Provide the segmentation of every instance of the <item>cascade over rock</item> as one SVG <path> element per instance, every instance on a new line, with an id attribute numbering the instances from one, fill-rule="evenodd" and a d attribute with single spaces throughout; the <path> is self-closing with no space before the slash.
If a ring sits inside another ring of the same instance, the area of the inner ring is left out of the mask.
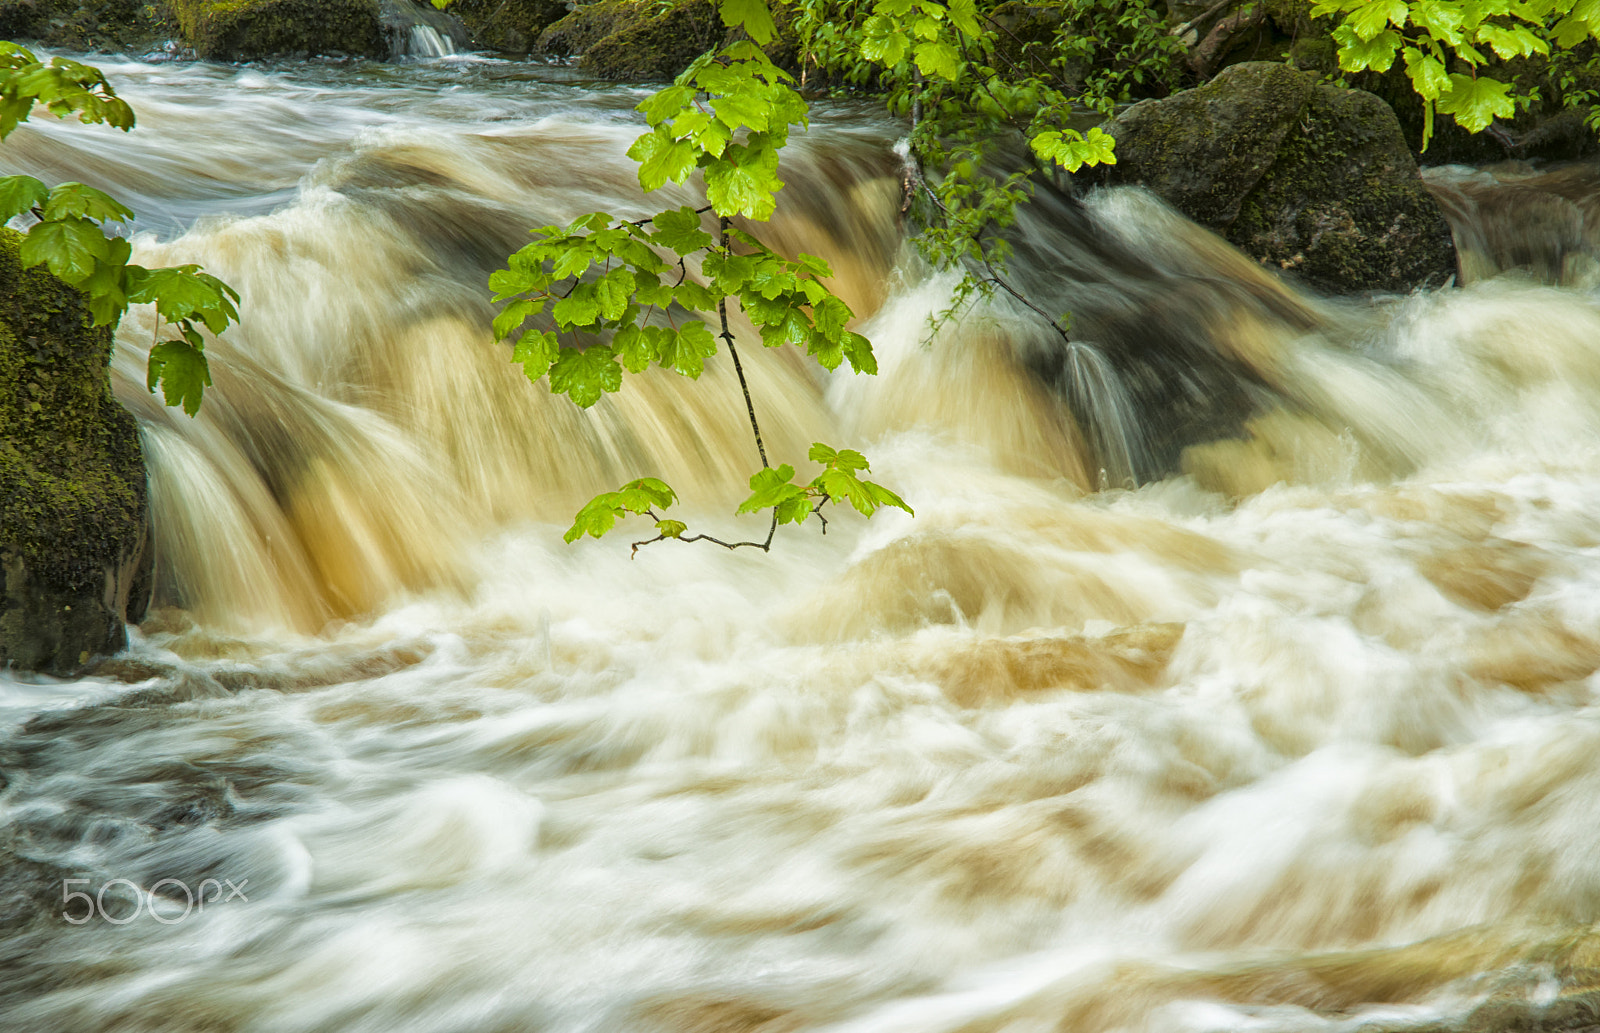
<path id="1" fill-rule="evenodd" d="M 126 639 L 124 620 L 141 617 L 151 581 L 145 470 L 136 421 L 113 400 L 107 369 L 112 339 L 110 327 L 92 328 L 79 294 L 42 269 L 23 270 L 18 257 L 20 234 L 0 228 L 0 665 L 63 674 L 77 672 L 94 656 L 122 649 Z"/>
<path id="2" fill-rule="evenodd" d="M 1364 92 L 1316 85 L 1309 76 L 1277 63 L 1253 62 L 1230 66 L 1208 84 L 1166 98 L 1137 103 L 1105 126 L 1117 140 L 1118 163 L 1103 170 L 1105 182 L 1146 186 L 1189 217 L 1213 229 L 1265 265 L 1285 271 L 1321 289 L 1337 292 L 1402 291 L 1443 283 L 1457 269 L 1454 248 L 1446 218 L 1423 183 L 1393 111 L 1380 98 Z"/>

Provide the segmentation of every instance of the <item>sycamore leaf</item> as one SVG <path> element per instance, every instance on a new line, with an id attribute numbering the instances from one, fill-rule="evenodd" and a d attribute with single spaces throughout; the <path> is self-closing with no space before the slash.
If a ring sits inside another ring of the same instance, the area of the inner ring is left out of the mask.
<path id="1" fill-rule="evenodd" d="M 519 328 L 528 317 L 538 312 L 543 306 L 543 302 L 530 299 L 521 299 L 510 304 L 493 318 L 492 327 L 496 340 L 506 339 Z"/>
<path id="2" fill-rule="evenodd" d="M 704 361 L 716 353 L 717 343 L 710 330 L 705 324 L 696 320 L 687 320 L 677 332 L 662 340 L 659 350 L 659 360 L 660 364 L 692 379 L 697 379 L 703 371 Z"/>
<path id="3" fill-rule="evenodd" d="M 714 238 L 702 228 L 701 215 L 687 205 L 674 210 L 664 211 L 655 216 L 653 222 L 655 231 L 651 238 L 657 243 L 672 250 L 679 255 L 687 255 L 713 244 Z"/>
<path id="4" fill-rule="evenodd" d="M 1365 41 L 1346 23 L 1335 29 L 1332 36 L 1339 45 L 1338 56 L 1340 67 L 1346 71 L 1360 71 L 1369 69 L 1379 72 L 1386 72 L 1393 64 L 1395 54 L 1402 42 L 1402 36 L 1393 30 L 1387 30 Z"/>
<path id="5" fill-rule="evenodd" d="M 731 28 L 742 28 L 756 43 L 764 46 L 772 40 L 776 30 L 774 22 L 765 0 L 718 0 L 718 8 L 723 24 Z"/>
<path id="6" fill-rule="evenodd" d="M 148 355 L 147 372 L 147 387 L 152 393 L 160 384 L 165 404 L 171 406 L 182 405 L 183 411 L 192 418 L 199 410 L 205 386 L 211 386 L 208 364 L 203 351 L 189 340 L 164 342 L 152 348 Z"/>
<path id="7" fill-rule="evenodd" d="M 1346 20 L 1361 41 L 1371 41 L 1386 30 L 1390 24 L 1399 29 L 1405 26 L 1408 15 L 1408 8 L 1405 0 L 1371 0 L 1354 11 Z"/>
<path id="8" fill-rule="evenodd" d="M 1450 77 L 1452 88 L 1437 99 L 1438 110 L 1454 115 L 1457 123 L 1470 132 L 1477 132 L 1487 127 L 1495 117 L 1511 118 L 1515 113 L 1515 103 L 1509 93 L 1510 85 L 1485 76 L 1474 78 L 1454 72 Z"/>
<path id="9" fill-rule="evenodd" d="M 959 55 L 954 46 L 938 41 L 931 41 L 918 44 L 914 53 L 916 63 L 919 71 L 926 76 L 935 76 L 952 81 L 957 80 L 959 73 Z"/>
<path id="10" fill-rule="evenodd" d="M 1442 62 L 1415 48 L 1408 47 L 1402 52 L 1407 72 L 1411 80 L 1415 91 L 1426 100 L 1435 100 L 1443 93 L 1451 88 L 1450 78 Z"/>
<path id="11" fill-rule="evenodd" d="M 637 176 L 642 189 L 648 192 L 659 188 L 669 181 L 682 183 L 696 167 L 698 156 L 695 147 L 686 142 L 675 140 L 658 129 L 652 132 L 641 135 L 628 150 L 627 155 L 640 164 Z"/>
<path id="12" fill-rule="evenodd" d="M 41 222 L 30 229 L 20 248 L 20 257 L 25 268 L 45 263 L 52 274 L 74 286 L 86 279 L 93 273 L 96 262 L 109 257 L 108 239 L 96 224 L 76 216 L 57 221 Z"/>
<path id="13" fill-rule="evenodd" d="M 753 493 L 740 504 L 737 510 L 739 514 L 753 513 L 798 498 L 805 498 L 807 494 L 805 487 L 791 483 L 795 474 L 794 468 L 787 463 L 775 468 L 766 468 L 753 475 L 748 482 Z"/>
<path id="14" fill-rule="evenodd" d="M 47 221 L 76 216 L 98 221 L 110 221 L 123 222 L 134 217 L 133 211 L 102 191 L 79 183 L 69 182 L 60 184 L 51 189 L 43 213 L 43 219 Z"/>
<path id="15" fill-rule="evenodd" d="M 742 215 L 758 221 L 769 220 L 775 209 L 773 192 L 784 184 L 776 176 L 776 154 L 773 152 L 769 170 L 764 163 L 757 165 L 743 165 L 730 162 L 719 162 L 707 168 L 704 175 L 707 197 L 720 215 Z"/>
<path id="16" fill-rule="evenodd" d="M 512 361 L 521 364 L 525 374 L 530 381 L 536 382 L 547 373 L 559 355 L 558 336 L 552 331 L 542 331 L 532 330 L 522 335 L 513 348 Z"/>
<path id="17" fill-rule="evenodd" d="M 49 196 L 50 191 L 42 182 L 32 176 L 16 176 L 0 177 L 0 223 L 4 223 L 20 213 L 29 211 L 43 204 Z"/>
<path id="18" fill-rule="evenodd" d="M 200 271 L 196 264 L 158 269 L 129 268 L 128 297 L 131 304 L 154 303 L 161 318 L 171 323 L 199 317 L 213 333 L 222 333 L 230 322 L 237 321 L 238 314 L 230 300 L 238 295 L 216 278 Z"/>
<path id="19" fill-rule="evenodd" d="M 611 347 L 600 345 L 594 345 L 582 350 L 563 346 L 548 373 L 551 390 L 556 393 L 568 395 L 574 403 L 583 408 L 588 408 L 597 402 L 604 393 L 620 390 L 623 371 Z"/>

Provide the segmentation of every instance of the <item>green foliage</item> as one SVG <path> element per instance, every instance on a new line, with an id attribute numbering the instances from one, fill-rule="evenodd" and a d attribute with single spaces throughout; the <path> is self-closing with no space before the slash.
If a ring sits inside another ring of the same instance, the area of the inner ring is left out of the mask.
<path id="1" fill-rule="evenodd" d="M 193 265 L 152 270 L 127 263 L 132 251 L 126 239 L 105 234 L 102 223 L 127 223 L 135 214 L 108 194 L 80 183 L 63 183 L 52 188 L 30 176 L 0 177 L 0 223 L 25 213 L 36 218 L 18 250 L 24 266 L 46 265 L 52 274 L 83 293 L 96 326 L 117 322 L 130 304 L 154 304 L 158 315 L 157 336 L 146 367 L 149 390 L 161 387 L 165 401 L 192 416 L 198 411 L 204 387 L 211 384 L 200 325 L 218 335 L 238 319 L 236 291 Z M 42 105 L 58 118 L 74 114 L 84 123 L 106 123 L 127 132 L 134 127 L 134 113 L 96 68 L 58 57 L 47 66 L 27 50 L 11 42 L 0 42 L 0 141 Z M 163 323 L 178 336 L 165 342 L 159 339 Z"/>
<path id="2" fill-rule="evenodd" d="M 728 322 L 729 302 L 738 304 L 767 347 L 798 346 L 829 371 L 847 363 L 857 374 L 877 372 L 869 341 L 848 328 L 854 313 L 824 283 L 832 271 L 817 255 L 782 256 L 730 220 L 737 216 L 759 223 L 775 212 L 780 152 L 793 126 L 807 126 L 808 108 L 783 72 L 753 42 L 742 40 L 697 59 L 675 82 L 638 105 L 649 127 L 629 149 L 646 193 L 699 173 L 709 203 L 700 208 L 683 206 L 628 221 L 601 211 L 583 216 L 566 227 L 544 226 L 488 280 L 501 309 L 492 325 L 497 338 L 513 340 L 512 358 L 534 382 L 546 378 L 551 390 L 586 408 L 623 386 L 624 376 L 657 367 L 696 379 L 725 343 L 740 381 L 763 468 L 750 480 L 754 494 L 738 512 L 772 511 L 772 525 L 802 522 L 830 501 L 845 500 L 866 516 L 884 504 L 910 510 L 895 493 L 855 475 L 867 465 L 860 453 L 815 446 L 811 455 L 825 470 L 809 485 L 794 485 L 791 465 L 771 469 Z M 687 524 L 656 515 L 677 501 L 669 485 L 645 477 L 591 499 L 579 512 L 565 538 L 600 537 L 630 513 L 656 520 L 657 541 L 668 539 L 769 548 L 771 541 L 727 543 L 706 535 L 687 535 Z M 721 17 L 759 43 L 769 40 L 774 28 L 765 0 L 724 0 Z M 707 322 L 715 318 L 722 331 L 716 337 Z M 698 260 L 698 275 L 690 276 L 690 259 Z"/>
<path id="3" fill-rule="evenodd" d="M 1339 18 L 1334 34 L 1341 68 L 1347 71 L 1388 71 L 1398 58 L 1424 106 L 1423 149 L 1431 139 L 1434 111 L 1448 113 L 1464 128 L 1474 133 L 1488 127 L 1495 118 L 1508 118 L 1534 98 L 1496 75 L 1506 61 L 1537 55 L 1552 58 L 1585 42 L 1600 39 L 1600 0 L 1318 0 L 1311 14 Z M 1587 102 L 1590 98 L 1573 94 L 1569 102 Z M 1570 64 L 1556 61 L 1557 74 Z"/>
<path id="4" fill-rule="evenodd" d="M 891 112 L 910 117 L 911 209 L 923 228 L 917 239 L 923 253 L 941 267 L 963 265 L 968 272 L 943 318 L 950 317 L 975 294 L 1014 289 L 1003 279 L 1010 248 L 997 232 L 1014 223 L 1017 206 L 1031 198 L 1039 177 L 1058 167 L 1074 173 L 1082 167 L 1115 163 L 1114 139 L 1097 128 L 1084 132 L 1072 125 L 1085 103 L 1105 113 L 1135 90 L 1174 80 L 1182 45 L 1167 32 L 1159 12 L 1143 0 L 1074 0 L 1053 6 L 1061 15 L 1042 36 L 1020 37 L 999 20 L 1001 4 L 983 0 L 797 0 L 796 26 L 808 56 L 839 79 L 882 89 Z M 1018 152 L 1041 163 L 1017 165 Z M 1065 323 L 1052 321 L 1064 336 Z"/>

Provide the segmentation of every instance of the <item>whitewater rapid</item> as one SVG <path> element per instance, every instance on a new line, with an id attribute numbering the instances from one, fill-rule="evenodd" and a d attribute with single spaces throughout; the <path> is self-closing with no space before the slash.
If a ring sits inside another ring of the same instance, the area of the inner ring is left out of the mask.
<path id="1" fill-rule="evenodd" d="M 751 377 L 775 460 L 797 462 L 812 439 L 859 447 L 916 512 L 783 531 L 771 555 L 663 543 L 630 556 L 627 536 L 562 543 L 575 503 L 641 473 L 667 477 L 697 523 L 738 534 L 731 511 L 756 460 L 730 371 L 715 365 L 699 383 L 651 374 L 587 415 L 525 381 L 490 335 L 485 274 L 534 225 L 591 211 L 644 212 L 625 157 L 642 90 L 573 83 L 534 67 L 468 58 L 408 66 L 109 64 L 142 120 L 133 136 L 50 124 L 19 131 L 0 156 L 19 170 L 108 188 L 139 211 L 136 261 L 200 261 L 242 290 L 243 325 L 209 349 L 216 381 L 198 420 L 160 409 L 142 387 L 148 314 L 131 316 L 118 336 L 117 393 L 143 422 L 159 548 L 157 603 L 127 652 L 77 683 L 0 674 L 0 885 L 13 904 L 0 947 L 0 1028 L 36 1031 L 853 1031 L 1301 1031 L 1577 1028 L 1600 990 L 1600 713 L 1600 318 L 1581 231 L 1564 232 L 1561 258 L 1521 267 L 1490 221 L 1502 182 L 1540 194 L 1531 170 L 1434 173 L 1474 259 L 1461 286 L 1408 297 L 1321 299 L 1298 293 L 1140 192 L 1047 198 L 1021 227 L 1027 285 L 1075 314 L 1077 351 L 998 302 L 930 334 L 953 285 L 903 246 L 893 125 L 840 106 L 785 157 L 790 206 L 773 239 L 827 254 L 880 357 L 880 377 L 824 376 L 752 344 Z M 1560 177 L 1582 231 L 1592 172 Z M 61 897 L 66 879 L 100 897 L 85 923 Z M 184 907 L 204 879 L 241 888 L 237 898 Z"/>

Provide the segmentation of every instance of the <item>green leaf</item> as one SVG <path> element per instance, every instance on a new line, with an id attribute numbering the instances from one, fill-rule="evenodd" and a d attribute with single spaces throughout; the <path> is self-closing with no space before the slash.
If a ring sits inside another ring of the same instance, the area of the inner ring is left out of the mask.
<path id="1" fill-rule="evenodd" d="M 791 483 L 795 474 L 794 468 L 787 463 L 775 468 L 765 468 L 752 476 L 748 482 L 753 493 L 738 506 L 737 513 L 742 514 L 752 513 L 796 499 L 807 499 L 807 492 L 805 487 Z"/>
<path id="2" fill-rule="evenodd" d="M 926 76 L 935 76 L 952 81 L 957 80 L 959 73 L 959 54 L 954 46 L 938 41 L 919 43 L 915 49 L 915 61 L 919 71 Z"/>
<path id="3" fill-rule="evenodd" d="M 719 161 L 706 168 L 704 176 L 708 200 L 720 215 L 742 215 L 757 221 L 764 221 L 770 218 L 776 208 L 773 193 L 784 185 L 776 176 L 777 153 L 769 148 L 743 164 L 725 161 Z M 743 149 L 730 146 L 729 153 Z"/>
<path id="4" fill-rule="evenodd" d="M 676 502 L 676 495 L 671 487 L 659 479 L 651 477 L 643 477 L 630 482 L 619 489 L 617 505 L 636 513 L 642 513 L 652 507 L 669 508 Z"/>
<path id="5" fill-rule="evenodd" d="M 182 405 L 183 411 L 192 418 L 200 408 L 204 388 L 212 385 L 208 365 L 204 352 L 190 341 L 165 341 L 150 350 L 147 366 L 147 387 L 152 393 L 160 385 L 165 403 L 169 406 Z"/>
<path id="6" fill-rule="evenodd" d="M 674 334 L 663 340 L 660 346 L 660 364 L 692 379 L 697 379 L 703 371 L 704 361 L 716 353 L 717 343 L 710 330 L 705 324 L 696 320 L 689 320 Z"/>
<path id="7" fill-rule="evenodd" d="M 656 530 L 663 538 L 678 539 L 687 531 L 687 525 L 681 521 L 668 519 L 657 521 Z"/>
<path id="8" fill-rule="evenodd" d="M 230 300 L 238 298 L 236 292 L 213 276 L 200 271 L 198 266 L 192 265 L 149 270 L 138 267 L 129 267 L 128 296 L 131 303 L 154 303 L 161 318 L 171 323 L 199 317 L 213 333 L 222 333 L 230 323 L 238 320 L 238 314 Z"/>
<path id="9" fill-rule="evenodd" d="M 134 217 L 133 211 L 101 191 L 80 183 L 68 182 L 52 188 L 44 208 L 43 217 L 45 221 L 58 220 L 72 215 L 98 221 L 110 221 L 123 222 Z"/>
<path id="10" fill-rule="evenodd" d="M 1442 62 L 1433 57 L 1423 54 L 1419 49 L 1407 47 L 1403 52 L 1407 74 L 1411 80 L 1415 91 L 1426 100 L 1435 100 L 1443 93 L 1451 88 L 1450 78 Z"/>
<path id="11" fill-rule="evenodd" d="M 1495 117 L 1511 118 L 1515 113 L 1515 103 L 1509 93 L 1510 85 L 1485 76 L 1474 78 L 1454 72 L 1450 77 L 1452 89 L 1437 99 L 1438 110 L 1454 115 L 1457 123 L 1470 132 L 1477 132 L 1487 127 Z"/>
<path id="12" fill-rule="evenodd" d="M 657 189 L 669 181 L 682 184 L 697 165 L 698 156 L 696 149 L 689 143 L 672 139 L 659 130 L 641 135 L 629 149 L 627 155 L 639 163 L 638 178 L 641 187 L 647 192 Z"/>
<path id="13" fill-rule="evenodd" d="M 17 175 L 0 178 L 0 223 L 6 222 L 20 213 L 29 211 L 43 204 L 49 196 L 49 189 L 39 180 L 30 176 Z"/>
<path id="14" fill-rule="evenodd" d="M 594 293 L 600 316 L 607 320 L 615 320 L 621 317 L 630 303 L 636 287 L 636 280 L 632 271 L 626 268 L 613 270 L 594 282 Z"/>
<path id="15" fill-rule="evenodd" d="M 1346 71 L 1360 71 L 1369 69 L 1379 72 L 1386 72 L 1393 64 L 1395 54 L 1402 42 L 1401 34 L 1392 30 L 1387 30 L 1367 40 L 1361 39 L 1347 23 L 1336 28 L 1332 35 L 1339 44 L 1338 56 L 1340 67 Z"/>
<path id="16" fill-rule="evenodd" d="M 492 329 L 498 341 L 509 337 L 520 328 L 525 320 L 542 309 L 544 302 L 531 299 L 524 299 L 511 303 L 493 318 Z"/>
<path id="17" fill-rule="evenodd" d="M 702 229 L 701 215 L 687 205 L 678 209 L 661 212 L 652 219 L 655 231 L 651 238 L 656 242 L 680 255 L 688 255 L 714 243 L 714 238 Z"/>
<path id="18" fill-rule="evenodd" d="M 570 544 L 585 534 L 598 539 L 610 530 L 614 525 L 618 516 L 623 515 L 614 504 L 616 493 L 605 493 L 596 496 L 583 506 L 575 516 L 574 523 L 563 535 L 564 541 Z"/>
<path id="19" fill-rule="evenodd" d="M 600 304 L 596 294 L 596 287 L 594 283 L 581 283 L 576 285 L 568 296 L 557 301 L 552 309 L 552 315 L 558 325 L 563 328 L 587 327 L 595 325 L 600 316 Z"/>
<path id="20" fill-rule="evenodd" d="M 605 392 L 614 392 L 620 389 L 623 369 L 617 362 L 613 348 L 601 345 L 594 345 L 582 350 L 566 347 L 560 348 L 559 356 L 548 372 L 551 391 L 568 395 L 574 403 L 583 408 L 591 407 Z"/>
<path id="21" fill-rule="evenodd" d="M 1361 41 L 1371 41 L 1385 31 L 1390 24 L 1399 29 L 1405 26 L 1408 15 L 1408 8 L 1405 0 L 1369 0 L 1354 11 L 1346 20 Z"/>
<path id="22" fill-rule="evenodd" d="M 108 240 L 96 224 L 77 216 L 57 221 L 41 222 L 30 229 L 20 248 L 20 257 L 25 268 L 46 263 L 51 273 L 70 284 L 75 285 L 88 278 L 94 270 L 96 262 L 109 256 Z"/>
<path id="23" fill-rule="evenodd" d="M 718 9 L 724 25 L 733 28 L 741 28 L 757 43 L 764 46 L 770 42 L 775 34 L 776 28 L 765 0 L 718 0 Z"/>
<path id="24" fill-rule="evenodd" d="M 530 381 L 536 382 L 547 373 L 559 355 L 558 336 L 552 331 L 531 330 L 523 335 L 514 346 L 511 361 L 521 364 L 525 374 Z"/>

